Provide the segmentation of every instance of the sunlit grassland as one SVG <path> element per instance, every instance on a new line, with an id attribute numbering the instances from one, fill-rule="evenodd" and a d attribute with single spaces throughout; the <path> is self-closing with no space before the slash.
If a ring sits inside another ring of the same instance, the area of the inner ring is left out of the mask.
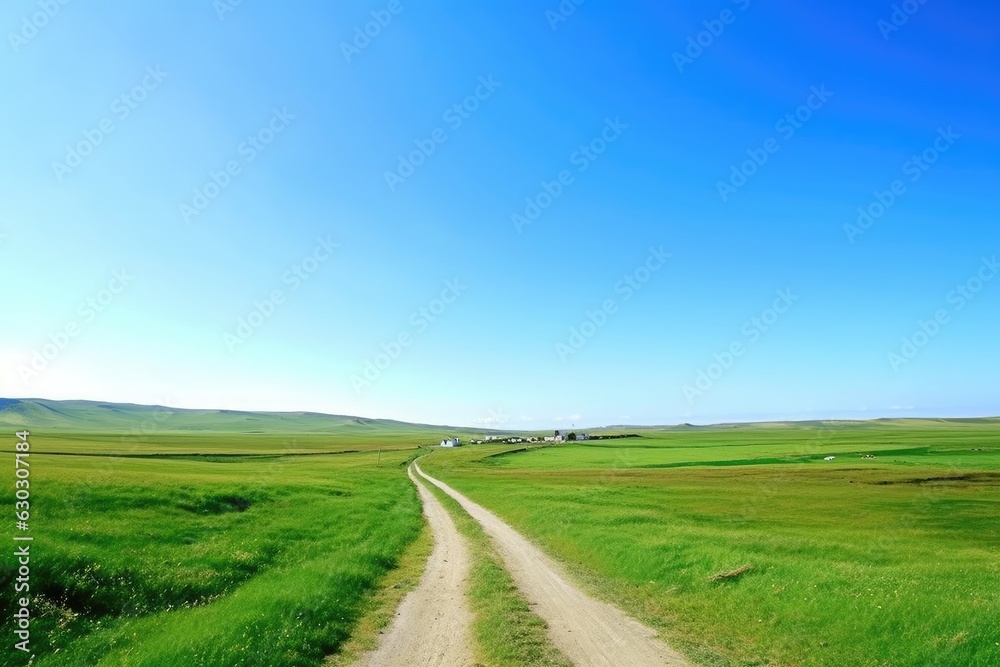
<path id="1" fill-rule="evenodd" d="M 122 433 L 80 432 L 67 432 L 37 429 L 31 430 L 34 436 L 45 442 L 45 451 L 55 454 L 62 454 L 135 457 L 140 456 L 165 456 L 174 457 L 185 454 L 192 456 L 270 455 L 274 457 L 293 454 L 316 454 L 372 452 L 410 449 L 415 450 L 430 443 L 427 435 L 379 436 L 345 438 L 332 433 L 307 433 L 285 434 L 263 433 L 187 432 L 174 431 L 164 428 L 154 430 L 147 434 L 140 430 Z"/>
<path id="2" fill-rule="evenodd" d="M 701 663 L 725 665 L 1000 665 L 1000 423 L 984 422 L 918 422 L 690 429 L 647 434 L 643 438 L 562 445 L 494 456 L 513 447 L 482 447 L 435 453 L 420 465 L 503 517 L 565 563 L 587 587 L 662 630 L 666 638 Z M 709 578 L 748 565 L 753 568 L 743 576 L 712 582 Z"/>
<path id="3" fill-rule="evenodd" d="M 101 450 L 103 435 L 32 432 L 31 505 L 33 622 L 32 643 L 37 665 L 319 665 L 349 637 L 368 597 L 422 530 L 420 506 L 404 465 L 415 454 L 397 443 L 378 454 L 377 449 L 339 440 L 333 449 L 368 452 L 292 457 L 279 436 L 259 435 L 261 446 L 248 449 L 246 434 L 143 434 L 140 445 L 162 452 L 246 452 L 270 455 L 218 457 L 174 456 L 147 457 L 52 455 L 48 451 Z M 4 636 L 10 636 L 11 594 L 0 597 Z M 11 591 L 13 573 L 6 558 L 0 588 Z M 13 454 L 0 454 L 0 467 L 13 471 Z M 2 485 L 12 505 L 14 474 Z M 24 664 L 22 657 L 2 652 L 9 664 Z M 111 438 L 104 437 L 103 451 L 119 451 Z"/>
<path id="4" fill-rule="evenodd" d="M 225 410 L 196 410 L 88 401 L 54 401 L 38 399 L 0 399 L 0 427 L 6 424 L 10 431 L 28 429 L 36 436 L 45 436 L 50 452 L 139 455 L 188 452 L 201 455 L 215 453 L 307 453 L 375 450 L 389 446 L 396 448 L 435 444 L 444 436 L 456 434 L 451 428 L 407 423 L 390 420 L 301 412 L 245 412 Z M 458 435 L 466 437 L 477 429 L 463 429 Z"/>

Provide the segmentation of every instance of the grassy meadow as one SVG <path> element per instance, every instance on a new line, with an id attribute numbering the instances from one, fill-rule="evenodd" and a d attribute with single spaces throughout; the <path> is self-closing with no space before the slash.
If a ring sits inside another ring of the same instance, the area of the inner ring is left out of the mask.
<path id="1" fill-rule="evenodd" d="M 894 422 L 785 424 L 685 428 L 641 432 L 642 438 L 584 442 L 537 448 L 487 446 L 437 452 L 422 461 L 421 466 L 501 516 L 563 562 L 587 588 L 664 631 L 665 637 L 699 663 L 709 665 L 1000 665 L 1000 421 L 994 420 Z"/>
<path id="2" fill-rule="evenodd" d="M 32 586 L 33 599 L 32 647 L 38 667 L 137 665 L 319 665 L 349 638 L 371 595 L 423 529 L 419 500 L 405 473 L 406 463 L 418 453 L 415 443 L 399 440 L 379 453 L 373 444 L 322 434 L 297 434 L 299 445 L 289 447 L 290 438 L 272 434 L 143 432 L 122 439 L 121 433 L 32 430 L 31 484 Z M 13 636 L 9 620 L 13 596 L 6 594 L 0 597 L 4 636 Z M 0 588 L 11 591 L 14 572 L 6 558 Z M 27 656 L 4 650 L 4 664 L 27 664 Z M 340 454 L 294 455 L 299 446 L 317 451 L 345 450 Z M 13 472 L 13 453 L 0 454 L 0 467 Z M 238 456 L 196 456 L 195 452 L 245 453 Z M 7 498 L 13 498 L 13 473 L 4 484 Z M 117 456 L 94 455 L 102 449 Z"/>
<path id="3" fill-rule="evenodd" d="M 567 566 L 585 588 L 650 624 L 699 664 L 715 666 L 1000 665 L 1000 419 L 778 424 L 628 430 L 642 437 L 544 446 L 485 445 L 434 451 L 420 465 L 506 519 Z M 339 666 L 373 645 L 403 594 L 418 581 L 431 543 L 405 465 L 450 431 L 436 427 L 315 414 L 172 410 L 113 404 L 0 400 L 0 427 L 8 428 L 10 446 L 1 449 L 0 466 L 12 472 L 14 431 L 31 430 L 32 666 Z M 443 498 L 476 557 L 469 594 L 477 619 L 473 630 L 483 664 L 559 664 L 540 623 L 517 593 L 483 532 L 453 501 Z M 10 638 L 14 568 L 9 555 L 0 571 L 0 630 Z M 0 665 L 28 665 L 28 656 L 4 650 Z M 14 475 L 2 482 L 9 508 L 13 505 Z"/>

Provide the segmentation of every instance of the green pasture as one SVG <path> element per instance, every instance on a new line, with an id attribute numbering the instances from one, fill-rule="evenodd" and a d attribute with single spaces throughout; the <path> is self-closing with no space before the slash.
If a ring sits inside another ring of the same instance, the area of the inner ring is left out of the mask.
<path id="1" fill-rule="evenodd" d="M 195 447 L 181 436 L 146 434 L 143 444 L 155 451 L 183 453 L 198 450 L 265 454 L 227 457 L 167 456 L 154 457 L 53 455 L 51 451 L 108 451 L 115 446 L 98 435 L 74 433 L 47 434 L 31 432 L 31 506 L 33 622 L 32 645 L 36 666 L 186 665 L 319 665 L 350 636 L 367 600 L 422 529 L 420 505 L 404 466 L 418 451 L 396 447 L 337 455 L 290 456 L 276 435 L 257 447 L 248 447 L 246 434 L 201 434 Z M 11 638 L 12 595 L 0 596 L 3 635 Z M 7 558 L 0 579 L 1 590 L 11 592 L 13 571 Z M 4 664 L 25 665 L 28 657 L 4 650 Z M 0 468 L 13 471 L 13 454 L 0 454 Z M 339 450 L 366 449 L 362 444 L 340 441 Z M 3 485 L 12 506 L 13 473 Z"/>
<path id="2" fill-rule="evenodd" d="M 32 434 L 45 440 L 45 453 L 50 455 L 71 454 L 78 457 L 94 455 L 102 458 L 129 457 L 160 457 L 175 458 L 186 455 L 193 460 L 198 457 L 223 460 L 223 457 L 278 457 L 299 454 L 313 455 L 330 454 L 371 453 L 408 450 L 416 452 L 419 447 L 429 445 L 427 436 L 381 436 L 373 438 L 347 438 L 331 433 L 303 433 L 291 435 L 267 433 L 179 432 L 166 430 L 148 433 L 125 434 L 93 432 L 69 432 L 35 429 Z"/>
<path id="3" fill-rule="evenodd" d="M 421 466 L 501 516 L 563 562 L 594 594 L 612 601 L 661 630 L 667 639 L 702 665 L 1000 665 L 1000 425 L 995 419 L 949 422 L 887 422 L 696 428 L 643 432 L 642 438 L 574 443 L 540 448 L 480 447 L 438 452 L 424 459 Z"/>
<path id="4" fill-rule="evenodd" d="M 702 665 L 1000 665 L 1000 419 L 768 424 L 626 429 L 640 437 L 545 446 L 472 446 L 425 456 L 421 466 L 503 517 L 564 563 L 585 588 L 659 629 L 671 643 Z M 9 429 L 8 446 L 0 449 L 5 505 L 14 507 L 14 431 L 31 430 L 32 666 L 339 665 L 373 644 L 401 595 L 419 579 L 427 536 L 406 464 L 446 434 L 467 437 L 475 431 L 328 415 L 175 410 L 113 404 L 0 399 L 0 425 Z M 469 593 L 477 613 L 476 636 L 488 664 L 557 662 L 479 528 L 446 500 L 477 556 Z M 14 565 L 11 548 L 0 569 L 0 631 L 12 639 Z M 0 664 L 27 665 L 29 656 L 0 651 Z"/>
<path id="5" fill-rule="evenodd" d="M 54 401 L 39 399 L 0 399 L 0 428 L 6 427 L 11 432 L 27 429 L 37 436 L 47 436 L 47 452 L 104 455 L 215 454 L 266 454 L 321 453 L 409 448 L 434 445 L 448 435 L 468 436 L 484 432 L 480 429 L 459 429 L 386 420 L 302 412 L 246 412 L 223 410 L 196 410 L 87 401 Z"/>

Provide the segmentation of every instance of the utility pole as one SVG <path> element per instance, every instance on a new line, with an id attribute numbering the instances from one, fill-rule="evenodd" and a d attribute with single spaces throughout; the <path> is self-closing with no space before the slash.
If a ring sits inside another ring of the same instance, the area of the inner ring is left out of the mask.
<path id="1" fill-rule="evenodd" d="M 378 452 L 377 463 L 377 467 L 381 466 L 380 465 L 381 448 L 379 448 Z"/>

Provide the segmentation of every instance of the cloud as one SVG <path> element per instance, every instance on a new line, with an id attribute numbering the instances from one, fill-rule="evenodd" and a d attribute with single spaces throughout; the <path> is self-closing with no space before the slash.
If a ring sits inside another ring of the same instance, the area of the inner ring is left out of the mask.
<path id="1" fill-rule="evenodd" d="M 496 426 L 505 424 L 511 421 L 508 415 L 504 412 L 503 408 L 490 408 L 488 416 L 474 419 L 473 423 L 491 426 Z"/>
<path id="2" fill-rule="evenodd" d="M 474 419 L 472 423 L 487 425 L 499 425 L 507 422 L 501 417 L 489 416 L 491 417 L 486 417 Z"/>

